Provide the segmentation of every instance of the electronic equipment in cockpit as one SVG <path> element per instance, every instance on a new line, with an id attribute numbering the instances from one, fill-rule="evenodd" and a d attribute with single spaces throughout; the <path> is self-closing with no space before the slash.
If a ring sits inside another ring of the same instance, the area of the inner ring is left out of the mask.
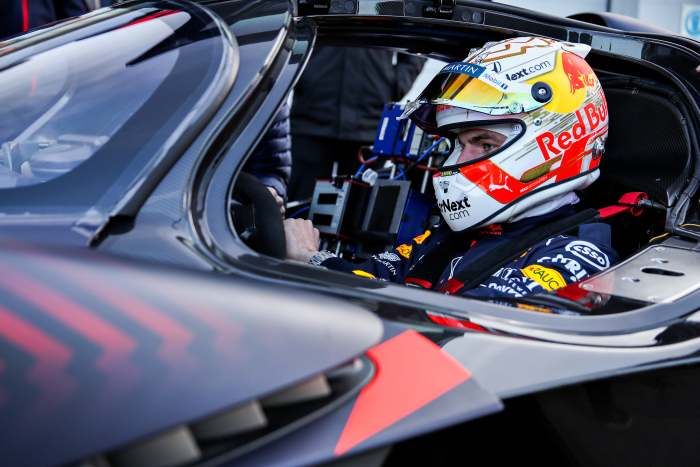
<path id="1" fill-rule="evenodd" d="M 307 216 L 322 235 L 322 248 L 328 249 L 349 260 L 362 260 L 373 254 L 407 243 L 422 233 L 439 219 L 432 185 L 428 179 L 438 171 L 437 167 L 447 155 L 448 143 L 442 138 L 427 134 L 409 120 L 396 120 L 403 113 L 404 105 L 389 103 L 384 107 L 373 146 L 360 149 L 358 157 L 362 165 L 355 175 L 333 175 L 329 179 L 317 180 Z"/>

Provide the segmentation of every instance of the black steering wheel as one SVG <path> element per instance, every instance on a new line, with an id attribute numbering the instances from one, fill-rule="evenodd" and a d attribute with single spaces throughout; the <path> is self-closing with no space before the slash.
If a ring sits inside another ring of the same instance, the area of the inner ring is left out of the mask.
<path id="1" fill-rule="evenodd" d="M 279 208 L 272 194 L 264 184 L 254 176 L 241 171 L 236 181 L 233 191 L 232 198 L 231 213 L 235 230 L 246 245 L 264 255 L 279 259 L 286 259 L 286 242 L 283 221 Z"/>

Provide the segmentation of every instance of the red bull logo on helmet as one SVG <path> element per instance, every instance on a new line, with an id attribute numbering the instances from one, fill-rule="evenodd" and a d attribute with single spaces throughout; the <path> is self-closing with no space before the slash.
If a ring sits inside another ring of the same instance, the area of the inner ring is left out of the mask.
<path id="1" fill-rule="evenodd" d="M 562 64 L 563 70 L 570 83 L 570 93 L 574 94 L 577 90 L 595 86 L 594 73 L 585 60 L 572 53 L 563 53 L 561 62 Z"/>
<path id="2" fill-rule="evenodd" d="M 555 70 L 537 79 L 542 79 L 552 87 L 553 93 L 552 101 L 543 107 L 546 111 L 561 114 L 571 114 L 583 106 L 589 90 L 594 89 L 598 86 L 595 74 L 583 58 L 571 52 L 562 51 L 557 54 Z"/>

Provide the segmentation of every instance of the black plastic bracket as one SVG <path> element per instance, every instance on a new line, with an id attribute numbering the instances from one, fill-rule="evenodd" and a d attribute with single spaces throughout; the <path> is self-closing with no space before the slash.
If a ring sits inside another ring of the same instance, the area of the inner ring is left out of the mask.
<path id="1" fill-rule="evenodd" d="M 453 13 L 455 10 L 456 4 L 456 0 L 434 0 L 434 6 L 427 6 L 423 8 L 423 16 L 428 17 L 433 17 L 447 19 L 452 19 Z"/>

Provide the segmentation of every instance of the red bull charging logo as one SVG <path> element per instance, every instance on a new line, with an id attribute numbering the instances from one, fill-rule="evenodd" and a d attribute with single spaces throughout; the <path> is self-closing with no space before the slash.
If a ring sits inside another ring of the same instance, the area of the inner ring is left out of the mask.
<path id="1" fill-rule="evenodd" d="M 595 86 L 594 75 L 592 70 L 585 60 L 572 53 L 563 53 L 561 63 L 565 74 L 569 81 L 571 94 L 575 94 L 576 90 Z"/>

